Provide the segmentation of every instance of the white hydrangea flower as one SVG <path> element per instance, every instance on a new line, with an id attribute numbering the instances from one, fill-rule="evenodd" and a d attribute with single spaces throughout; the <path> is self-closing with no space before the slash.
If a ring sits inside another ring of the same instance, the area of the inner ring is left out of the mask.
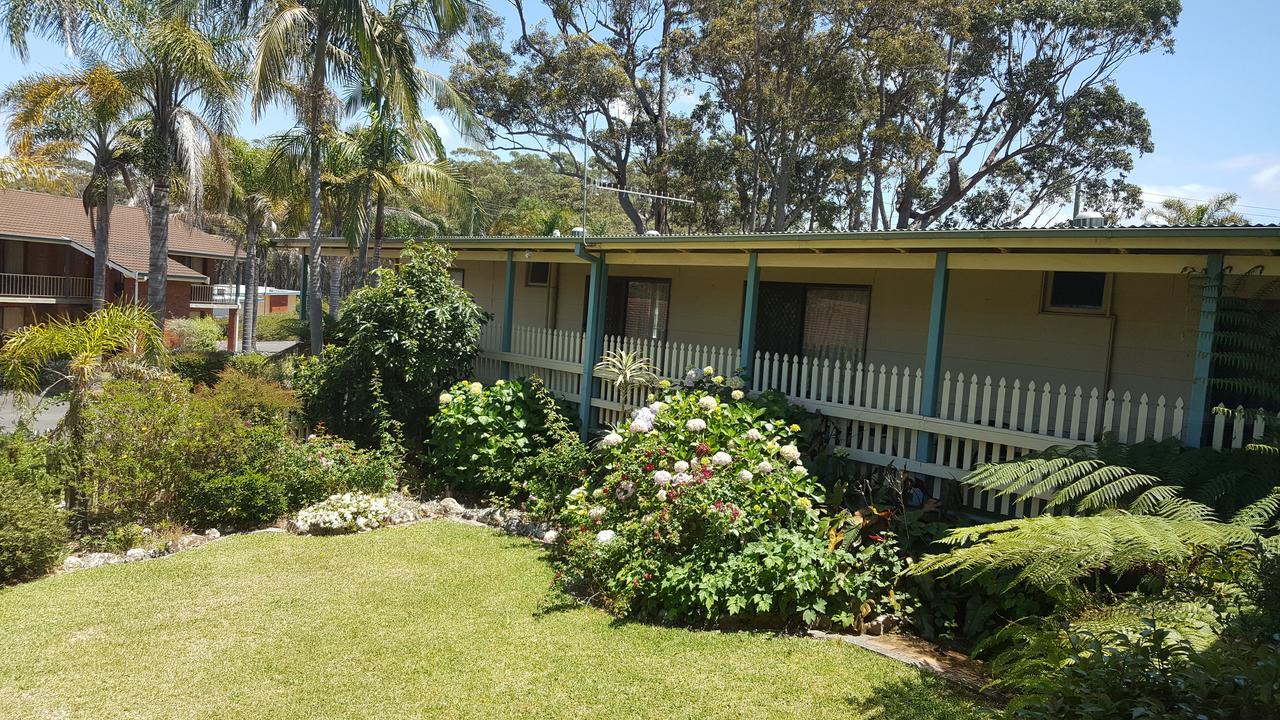
<path id="1" fill-rule="evenodd" d="M 639 415 L 630 423 L 629 430 L 633 433 L 647 433 L 653 429 L 653 415 Z"/>
<path id="2" fill-rule="evenodd" d="M 766 474 L 772 472 L 774 468 L 767 460 L 764 460 L 759 463 L 757 467 L 758 472 Z"/>
<path id="3" fill-rule="evenodd" d="M 588 513 L 588 517 L 593 520 L 599 519 L 605 515 L 607 511 L 604 507 L 597 506 L 591 508 Z"/>
<path id="4" fill-rule="evenodd" d="M 713 366 L 708 365 L 703 368 L 703 374 L 706 376 L 711 376 L 715 374 L 715 370 Z"/>
<path id="5" fill-rule="evenodd" d="M 624 440 L 617 432 L 611 432 L 600 440 L 600 445 L 606 447 L 612 447 L 620 444 Z"/>
<path id="6" fill-rule="evenodd" d="M 746 434 L 746 438 L 751 441 L 756 442 L 760 441 L 763 437 L 762 433 L 755 428 L 750 428 Z"/>
<path id="7" fill-rule="evenodd" d="M 719 451 L 714 454 L 711 459 L 713 464 L 717 466 L 726 466 L 732 462 L 732 457 L 727 452 Z"/>
<path id="8" fill-rule="evenodd" d="M 802 465 L 797 464 L 793 469 L 794 473 L 799 477 L 804 477 L 809 474 L 807 468 Z"/>
<path id="9" fill-rule="evenodd" d="M 648 408 L 654 415 L 658 414 L 665 410 L 667 406 L 666 403 L 660 401 L 656 401 L 649 404 Z"/>
<path id="10" fill-rule="evenodd" d="M 741 390 L 736 389 L 731 392 L 731 398 L 736 401 L 740 401 L 745 397 L 745 393 Z"/>
<path id="11" fill-rule="evenodd" d="M 741 470 L 738 475 L 738 479 L 744 482 L 748 482 L 752 480 L 754 476 L 749 470 Z"/>
<path id="12" fill-rule="evenodd" d="M 675 484 L 680 485 L 692 483 L 693 477 L 687 473 L 682 472 L 675 475 L 672 480 Z"/>
<path id="13" fill-rule="evenodd" d="M 700 433 L 706 430 L 707 426 L 705 421 L 699 418 L 693 418 L 686 422 L 686 429 L 690 432 Z"/>
<path id="14" fill-rule="evenodd" d="M 711 379 L 713 383 L 719 385 L 724 383 L 725 379 L 722 375 L 717 375 Z"/>
<path id="15" fill-rule="evenodd" d="M 667 502 L 667 493 L 664 489 L 657 492 L 657 499 L 661 502 Z"/>
<path id="16" fill-rule="evenodd" d="M 617 535 L 615 531 L 606 529 L 598 532 L 596 536 L 596 541 L 601 544 L 607 544 L 613 541 Z"/>
<path id="17" fill-rule="evenodd" d="M 469 386 L 469 392 L 473 395 L 480 395 L 483 391 L 483 385 L 478 382 L 472 382 Z"/>
<path id="18" fill-rule="evenodd" d="M 797 462 L 800 457 L 800 452 L 796 446 L 792 444 L 787 444 L 778 449 L 782 457 L 789 462 Z"/>
<path id="19" fill-rule="evenodd" d="M 690 467 L 688 462 L 683 460 L 679 460 L 674 465 L 674 470 L 677 472 L 686 472 Z"/>
<path id="20" fill-rule="evenodd" d="M 698 401 L 698 405 L 703 409 L 709 411 L 715 410 L 718 405 L 718 402 L 716 398 L 709 396 L 703 396 Z"/>
<path id="21" fill-rule="evenodd" d="M 571 491 L 568 495 L 569 499 L 576 499 L 582 497 L 586 492 L 585 488 L 581 487 L 577 487 Z"/>
<path id="22" fill-rule="evenodd" d="M 558 539 L 559 535 L 558 531 L 554 530 L 548 530 L 543 536 L 543 541 L 550 544 L 554 544 Z"/>
<path id="23" fill-rule="evenodd" d="M 453 395 L 448 392 L 442 392 L 439 397 L 439 405 L 446 405 L 453 401 Z"/>
<path id="24" fill-rule="evenodd" d="M 653 482 L 659 486 L 666 486 L 672 482 L 672 474 L 665 470 L 657 470 L 653 476 Z"/>

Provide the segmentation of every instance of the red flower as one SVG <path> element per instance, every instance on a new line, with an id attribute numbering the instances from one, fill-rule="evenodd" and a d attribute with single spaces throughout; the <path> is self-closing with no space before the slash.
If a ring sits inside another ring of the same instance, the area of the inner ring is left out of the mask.
<path id="1" fill-rule="evenodd" d="M 661 448 L 659 449 L 658 450 L 658 454 L 663 456 L 667 455 L 668 450 L 665 448 Z"/>
<path id="2" fill-rule="evenodd" d="M 704 456 L 710 452 L 710 446 L 705 442 L 700 442 L 695 449 L 696 455 L 700 457 Z"/>
<path id="3" fill-rule="evenodd" d="M 655 468 L 656 467 L 652 464 L 645 464 L 644 468 L 646 472 L 652 472 Z"/>

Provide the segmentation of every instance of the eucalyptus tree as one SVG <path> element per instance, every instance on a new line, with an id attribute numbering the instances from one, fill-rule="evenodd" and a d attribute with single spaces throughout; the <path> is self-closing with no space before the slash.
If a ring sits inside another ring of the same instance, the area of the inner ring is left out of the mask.
<path id="1" fill-rule="evenodd" d="M 169 218 L 175 179 L 190 205 L 200 205 L 206 158 L 218 152 L 218 137 L 228 133 L 234 125 L 247 68 L 247 49 L 242 7 L 202 0 L 13 0 L 0 7 L 13 46 L 25 59 L 29 32 L 66 44 L 69 52 L 80 54 L 111 69 L 149 118 L 138 167 L 148 178 L 147 198 L 150 227 L 150 256 L 147 283 L 147 302 L 157 323 L 163 323 L 166 312 Z"/>
<path id="2" fill-rule="evenodd" d="M 362 76 L 379 75 L 387 80 L 381 86 L 388 105 L 397 108 L 403 117 L 419 118 L 421 91 L 416 63 L 423 50 L 462 29 L 468 23 L 474 8 L 470 0 L 444 0 L 396 2 L 385 12 L 370 0 L 268 0 L 263 6 L 251 78 L 254 114 L 259 115 L 269 105 L 277 102 L 292 106 L 307 143 L 307 183 L 310 205 L 308 222 L 309 254 L 312 265 L 319 269 L 321 253 L 321 173 L 323 139 L 336 127 L 337 113 L 331 103 L 330 81 L 336 78 L 357 86 Z M 310 314 L 311 353 L 319 353 L 323 345 L 323 326 L 320 312 Z M 319 307 L 322 286 L 318 272 L 312 274 L 307 291 L 310 306 Z"/>
<path id="3" fill-rule="evenodd" d="M 111 213 L 116 201 L 116 179 L 120 180 L 127 192 L 133 190 L 133 165 L 138 159 L 144 122 L 132 116 L 137 104 L 135 97 L 124 85 L 120 77 L 104 64 L 95 63 L 70 72 L 37 74 L 9 86 L 0 98 L 0 107 L 10 115 L 7 129 L 12 155 L 35 165 L 59 165 L 82 153 L 90 158 L 91 172 L 81 194 L 94 239 L 92 309 L 101 309 L 105 303 Z"/>

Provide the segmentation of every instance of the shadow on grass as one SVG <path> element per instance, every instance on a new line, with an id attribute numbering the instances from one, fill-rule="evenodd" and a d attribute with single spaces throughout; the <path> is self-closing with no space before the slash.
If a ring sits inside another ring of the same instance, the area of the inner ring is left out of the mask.
<path id="1" fill-rule="evenodd" d="M 909 718 L 913 720 L 962 720 L 999 717 L 1000 713 L 989 698 L 979 697 L 969 690 L 919 669 L 909 678 L 887 679 L 870 687 L 866 697 L 847 697 L 845 702 L 856 717 L 863 719 L 890 719 Z M 959 695 L 973 699 L 973 706 L 965 711 L 957 710 L 953 699 Z"/>

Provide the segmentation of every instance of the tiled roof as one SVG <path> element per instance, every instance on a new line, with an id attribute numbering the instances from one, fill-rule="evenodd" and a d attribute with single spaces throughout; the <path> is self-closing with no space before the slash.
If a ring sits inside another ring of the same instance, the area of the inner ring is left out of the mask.
<path id="1" fill-rule="evenodd" d="M 87 255 L 92 255 L 93 238 L 81 199 L 17 190 L 0 189 L 0 235 L 38 239 L 66 239 Z M 111 212 L 108 259 L 110 263 L 132 275 L 147 274 L 149 267 L 149 220 L 144 208 L 116 205 Z M 170 217 L 169 254 L 174 255 L 191 255 L 220 258 L 233 258 L 234 246 L 224 238 L 196 229 L 179 218 Z M 170 258 L 168 262 L 168 276 L 174 278 L 205 279 L 203 275 Z"/>

